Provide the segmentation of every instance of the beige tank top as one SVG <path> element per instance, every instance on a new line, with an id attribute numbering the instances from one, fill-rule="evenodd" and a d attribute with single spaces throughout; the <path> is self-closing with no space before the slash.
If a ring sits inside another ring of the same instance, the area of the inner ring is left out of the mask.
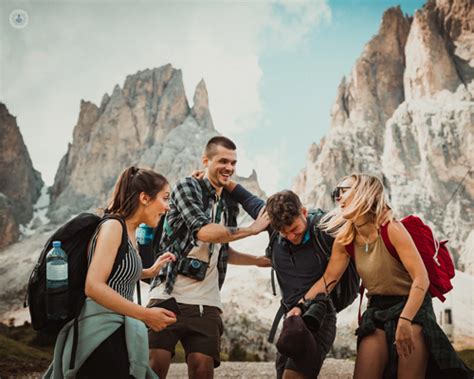
<path id="1" fill-rule="evenodd" d="M 354 241 L 356 267 L 364 286 L 367 290 L 367 296 L 378 295 L 391 295 L 404 296 L 408 295 L 412 284 L 412 279 L 407 271 L 400 261 L 393 257 L 387 249 L 379 233 L 375 242 L 369 245 L 368 252 L 365 252 L 365 245 L 360 245 Z"/>

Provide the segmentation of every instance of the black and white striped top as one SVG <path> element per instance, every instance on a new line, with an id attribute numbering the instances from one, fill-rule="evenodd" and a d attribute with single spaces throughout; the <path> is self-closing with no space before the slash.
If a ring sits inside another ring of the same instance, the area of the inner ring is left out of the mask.
<path id="1" fill-rule="evenodd" d="M 108 285 L 126 299 L 133 301 L 133 297 L 136 285 L 141 276 L 143 268 L 140 256 L 132 244 L 130 240 L 128 240 L 128 245 L 129 249 L 115 271 L 111 273 L 111 275 L 107 283 Z M 94 251 L 96 246 L 97 238 L 100 228 L 99 226 L 90 241 L 88 251 L 88 264 L 90 265 Z"/>

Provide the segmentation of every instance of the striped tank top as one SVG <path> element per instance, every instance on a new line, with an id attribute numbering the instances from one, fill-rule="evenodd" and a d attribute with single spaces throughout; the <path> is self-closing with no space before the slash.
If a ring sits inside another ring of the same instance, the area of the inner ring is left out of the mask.
<path id="1" fill-rule="evenodd" d="M 128 238 L 128 249 L 124 257 L 117 267 L 115 271 L 111 273 L 107 283 L 108 285 L 126 299 L 133 301 L 133 297 L 137 282 L 138 282 L 141 276 L 143 268 L 140 256 Z M 90 265 L 95 249 L 98 235 L 102 224 L 100 224 L 90 241 L 88 249 L 88 264 Z"/>

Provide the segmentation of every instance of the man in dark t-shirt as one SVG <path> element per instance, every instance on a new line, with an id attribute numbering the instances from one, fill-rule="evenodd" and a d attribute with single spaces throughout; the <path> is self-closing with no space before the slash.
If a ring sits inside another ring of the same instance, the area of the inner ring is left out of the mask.
<path id="1" fill-rule="evenodd" d="M 268 199 L 267 204 L 240 185 L 231 181 L 226 188 L 235 201 L 239 202 L 251 217 L 256 218 L 260 211 L 265 205 L 270 221 L 269 232 L 271 237 L 272 265 L 275 271 L 282 296 L 281 302 L 287 317 L 301 317 L 301 310 L 297 307 L 298 303 L 307 301 L 305 295 L 313 285 L 317 281 L 322 277 L 327 265 L 327 259 L 324 252 L 316 246 L 331 246 L 333 241 L 329 235 L 322 233 L 316 237 L 311 231 L 312 219 L 313 215 L 303 207 L 299 198 L 294 192 L 288 190 L 276 193 Z M 277 378 L 296 378 L 314 378 L 318 375 L 323 362 L 335 339 L 336 327 L 336 312 L 330 301 L 326 314 L 318 331 L 312 332 L 312 336 L 316 342 L 313 356 L 309 356 L 304 360 L 296 360 L 279 353 L 276 360 Z M 325 239 L 315 243 L 314 238 Z"/>

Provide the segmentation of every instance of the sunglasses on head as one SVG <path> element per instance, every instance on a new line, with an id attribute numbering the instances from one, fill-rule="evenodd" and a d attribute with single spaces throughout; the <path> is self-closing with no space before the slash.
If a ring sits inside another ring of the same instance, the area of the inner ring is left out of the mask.
<path id="1" fill-rule="evenodd" d="M 352 187 L 344 186 L 338 186 L 334 188 L 334 189 L 331 193 L 331 197 L 333 201 L 334 202 L 335 202 L 340 198 L 342 194 L 351 188 Z"/>

